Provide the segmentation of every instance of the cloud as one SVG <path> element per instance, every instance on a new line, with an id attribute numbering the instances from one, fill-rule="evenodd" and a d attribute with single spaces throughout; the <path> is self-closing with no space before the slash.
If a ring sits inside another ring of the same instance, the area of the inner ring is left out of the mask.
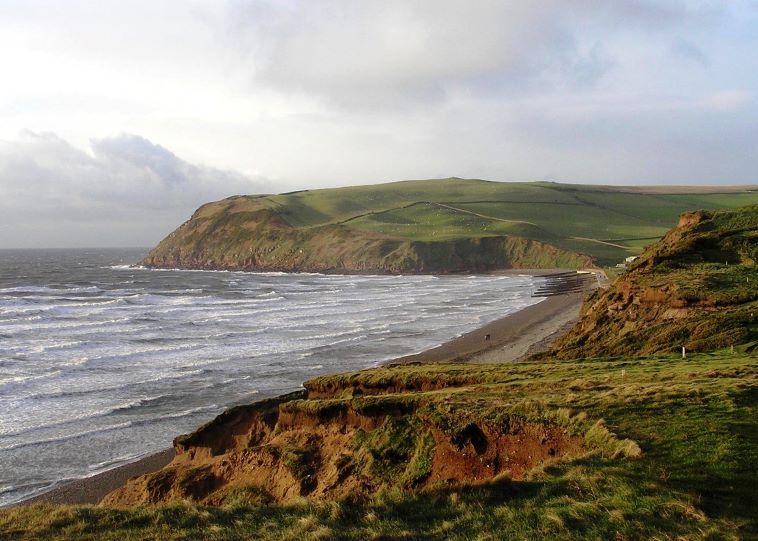
<path id="1" fill-rule="evenodd" d="M 707 67 L 709 63 L 708 55 L 700 48 L 689 41 L 680 37 L 672 44 L 672 51 L 683 58 L 695 63 L 703 67 Z"/>
<path id="2" fill-rule="evenodd" d="M 186 162 L 165 148 L 137 135 L 126 134 L 91 141 L 91 153 L 78 149 L 53 133 L 38 133 L 26 131 L 17 140 L 0 143 L 0 210 L 6 218 L 6 226 L 0 230 L 0 245 L 46 245 L 44 234 L 54 234 L 55 238 L 65 237 L 66 227 L 85 237 L 76 239 L 77 244 L 106 246 L 114 243 L 151 244 L 185 219 L 201 203 L 235 194 L 265 192 L 270 185 L 265 178 L 251 178 L 238 173 Z"/>
<path id="3" fill-rule="evenodd" d="M 608 56 L 605 44 L 630 31 L 650 35 L 700 17 L 705 7 L 688 2 L 672 0 L 663 2 L 620 0 L 601 2 L 594 0 L 524 2 L 439 0 L 431 4 L 424 0 L 388 0 L 381 2 L 354 2 L 349 0 L 305 1 L 286 2 L 236 1 L 229 4 L 230 37 L 251 69 L 256 84 L 264 84 L 281 91 L 314 95 L 345 108 L 400 108 L 439 101 L 460 92 L 488 95 L 509 95 L 580 88 L 595 84 L 614 66 L 614 60 Z"/>
<path id="4" fill-rule="evenodd" d="M 184 220 L 201 203 L 235 193 L 276 192 L 298 189 L 456 175 L 506 181 L 551 178 L 563 181 L 609 183 L 754 183 L 758 156 L 752 147 L 758 124 L 758 12 L 755 1 L 715 2 L 711 0 L 384 0 L 380 2 L 345 0 L 223 0 L 100 2 L 70 0 L 64 9 L 51 9 L 48 1 L 11 2 L 0 20 L 0 62 L 4 67 L 0 103 L 0 246 L 151 244 Z M 95 134 L 121 132 L 147 134 L 162 145 L 131 135 L 89 140 Z M 254 174 L 245 176 L 233 171 L 258 171 L 282 181 L 277 186 Z M 202 166 L 201 162 L 227 165 L 232 171 Z"/>
<path id="5" fill-rule="evenodd" d="M 752 94 L 746 90 L 737 89 L 735 90 L 726 90 L 716 92 L 706 97 L 703 101 L 703 105 L 705 108 L 723 112 L 738 111 L 746 108 L 754 102 Z"/>

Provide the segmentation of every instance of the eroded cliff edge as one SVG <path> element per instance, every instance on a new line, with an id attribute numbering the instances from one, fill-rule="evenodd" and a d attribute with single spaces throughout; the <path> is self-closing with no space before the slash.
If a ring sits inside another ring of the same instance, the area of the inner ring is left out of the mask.
<path id="1" fill-rule="evenodd" d="M 758 207 L 754 205 L 734 210 L 689 212 L 681 215 L 678 225 L 658 242 L 648 247 L 626 272 L 608 289 L 595 291 L 584 303 L 580 320 L 569 333 L 554 343 L 549 355 L 561 358 L 575 358 L 622 355 L 638 356 L 677 351 L 684 347 L 689 351 L 703 352 L 731 346 L 746 345 L 748 351 L 755 351 L 758 337 Z"/>
<path id="2" fill-rule="evenodd" d="M 518 482 L 532 471 L 591 454 L 614 458 L 638 456 L 641 452 L 635 441 L 618 439 L 603 423 L 565 409 L 551 409 L 541 402 L 515 399 L 508 393 L 491 393 L 494 385 L 511 377 L 496 366 L 488 369 L 416 364 L 399 370 L 383 368 L 333 376 L 324 376 L 305 383 L 303 391 L 231 409 L 194 432 L 174 439 L 176 456 L 172 463 L 156 472 L 135 478 L 103 499 L 102 505 L 123 506 L 185 500 L 221 505 L 242 499 L 269 502 L 288 502 L 305 496 L 318 500 L 365 499 L 385 487 L 416 491 L 426 487 L 481 483 L 501 475 Z"/>

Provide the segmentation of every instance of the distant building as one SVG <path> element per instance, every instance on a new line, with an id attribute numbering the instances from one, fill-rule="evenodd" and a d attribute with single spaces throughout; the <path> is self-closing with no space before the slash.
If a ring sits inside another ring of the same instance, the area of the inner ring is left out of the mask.
<path id="1" fill-rule="evenodd" d="M 626 258 L 625 258 L 624 262 L 616 264 L 615 267 L 621 269 L 626 269 L 628 265 L 635 261 L 638 257 L 639 256 L 630 256 Z"/>

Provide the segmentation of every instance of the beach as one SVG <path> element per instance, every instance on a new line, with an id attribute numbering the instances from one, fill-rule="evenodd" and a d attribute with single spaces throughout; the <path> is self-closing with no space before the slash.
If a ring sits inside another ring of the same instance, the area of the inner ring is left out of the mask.
<path id="1" fill-rule="evenodd" d="M 412 363 L 453 362 L 470 362 L 481 363 L 514 362 L 543 350 L 578 318 L 583 293 L 572 288 L 563 291 L 563 282 L 558 280 L 550 293 L 544 300 L 418 354 L 410 355 L 388 361 L 385 365 Z M 68 482 L 41 494 L 12 505 L 26 505 L 36 503 L 71 504 L 97 504 L 105 495 L 121 486 L 130 478 L 158 470 L 170 462 L 175 454 L 172 447 L 132 462 L 89 477 Z"/>
<path id="2" fill-rule="evenodd" d="M 41 494 L 9 506 L 28 505 L 38 503 L 65 504 L 96 504 L 108 493 L 126 483 L 129 478 L 142 475 L 160 469 L 169 463 L 174 457 L 174 449 L 170 448 L 159 452 L 151 454 L 137 461 L 119 466 L 92 476 L 68 482 Z"/>
<path id="3" fill-rule="evenodd" d="M 417 354 L 402 357 L 388 362 L 387 365 L 419 362 L 423 363 L 442 362 L 513 362 L 525 357 L 532 348 L 547 343 L 558 336 L 553 336 L 569 323 L 576 321 L 582 300 L 582 293 L 568 293 L 549 297 L 542 301 L 455 338 L 441 345 Z"/>

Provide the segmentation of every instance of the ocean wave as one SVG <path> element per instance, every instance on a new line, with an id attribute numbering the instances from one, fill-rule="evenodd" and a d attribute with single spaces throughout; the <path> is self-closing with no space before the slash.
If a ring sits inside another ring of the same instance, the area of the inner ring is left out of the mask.
<path id="1" fill-rule="evenodd" d="M 160 395 L 141 398 L 135 401 L 113 409 L 111 413 L 118 414 L 127 412 L 131 412 L 138 409 L 148 407 L 153 407 L 162 403 L 163 403 L 176 396 L 169 394 L 162 394 Z"/>
<path id="2" fill-rule="evenodd" d="M 12 325 L 12 330 L 19 332 L 23 332 L 32 331 L 36 333 L 41 330 L 56 331 L 65 331 L 71 334 L 62 336 L 68 336 L 81 329 L 90 331 L 94 328 L 108 326 L 109 328 L 101 332 L 114 332 L 116 324 L 128 324 L 133 321 L 131 317 L 123 316 L 125 317 L 86 322 L 78 318 L 70 318 L 65 320 L 55 319 L 51 321 L 42 321 L 33 324 L 23 323 L 16 323 Z"/>
<path id="3" fill-rule="evenodd" d="M 11 376 L 7 379 L 1 382 L 0 383 L 0 388 L 7 392 L 10 387 L 25 383 L 31 381 L 59 376 L 63 372 L 60 370 L 56 370 L 48 373 L 17 376 Z"/>
<path id="4" fill-rule="evenodd" d="M 95 366 L 99 366 L 118 367 L 120 361 L 137 361 L 152 357 L 189 351 L 196 351 L 201 345 L 197 342 L 186 339 L 179 345 L 137 349 L 133 349 L 128 351 L 89 357 L 84 364 L 84 368 L 91 368 Z"/>
<path id="5" fill-rule="evenodd" d="M 84 302 L 48 303 L 44 304 L 36 303 L 29 303 L 25 298 L 23 304 L 8 305 L 4 306 L 0 309 L 0 314 L 8 318 L 22 318 L 31 314 L 38 316 L 54 317 L 64 315 L 89 315 L 108 308 L 113 301 L 110 300 L 102 302 Z"/>
<path id="6" fill-rule="evenodd" d="M 320 341 L 327 340 L 344 336 L 348 336 L 365 331 L 365 329 L 361 327 L 356 327 L 347 330 L 334 332 L 330 333 L 326 333 L 314 335 L 306 335 L 300 338 L 302 340 Z M 338 343 L 336 342 L 328 342 L 331 343 Z"/>
<path id="7" fill-rule="evenodd" d="M 189 304 L 197 299 L 193 297 L 183 297 L 149 293 L 136 293 L 138 294 L 127 295 L 122 297 L 123 301 L 131 305 L 151 305 L 174 304 Z"/>
<path id="8" fill-rule="evenodd" d="M 11 492 L 18 490 L 19 487 L 17 487 L 13 485 L 1 485 L 0 488 L 0 494 Z"/>
<path id="9" fill-rule="evenodd" d="M 329 349 L 335 346 L 342 344 L 355 342 L 367 339 L 369 335 L 365 334 L 360 335 L 349 338 L 346 338 L 341 340 L 331 341 L 324 345 L 315 347 L 314 349 L 317 350 Z"/>
<path id="10" fill-rule="evenodd" d="M 135 420 L 130 422 L 132 426 L 141 426 L 161 422 L 167 419 L 176 419 L 190 416 L 198 413 L 216 411 L 224 408 L 216 404 L 210 404 L 205 406 L 200 406 L 166 414 L 162 414 L 157 418 Z"/>
<path id="11" fill-rule="evenodd" d="M 143 453 L 131 453 L 133 454 L 123 455 L 100 462 L 93 464 L 87 466 L 88 476 L 93 476 L 118 466 L 134 462 L 146 455 Z"/>
<path id="12" fill-rule="evenodd" d="M 118 410 L 128 406 L 130 404 L 137 404 L 140 400 L 133 400 L 122 404 L 118 404 L 100 409 L 88 411 L 66 418 L 60 419 L 50 423 L 45 423 L 24 428 L 20 430 L 4 432 L 0 429 L 0 437 L 5 438 L 10 437 L 14 437 L 38 431 L 70 425 L 77 423 L 81 423 L 82 421 L 95 419 L 107 416 Z"/>
<path id="13" fill-rule="evenodd" d="M 192 367 L 179 372 L 172 370 L 154 374 L 149 377 L 137 379 L 127 382 L 120 382 L 113 385 L 99 385 L 95 387 L 73 390 L 59 390 L 61 383 L 57 383 L 53 390 L 23 394 L 11 394 L 8 388 L 3 389 L 5 396 L 0 397 L 0 402 L 16 402 L 25 401 L 33 403 L 40 400 L 46 400 L 60 398 L 89 396 L 94 395 L 101 395 L 118 391 L 123 392 L 130 389 L 139 390 L 148 384 L 166 384 L 191 379 L 195 376 L 201 375 L 209 372 L 209 369 Z M 30 380 L 36 380 L 60 378 L 64 373 L 61 369 L 49 373 L 33 376 L 23 376 Z M 84 365 L 85 361 L 76 366 Z M 72 374 L 67 374 L 71 377 L 76 377 Z M 16 383 L 11 381 L 9 385 Z M 4 384 L 0 384 L 1 389 Z"/>
<path id="14" fill-rule="evenodd" d="M 280 297 L 278 292 L 274 290 L 272 290 L 258 295 L 256 298 L 260 298 L 273 297 L 283 298 L 284 297 Z M 245 292 L 256 293 L 255 291 L 247 290 L 245 290 Z"/>
<path id="15" fill-rule="evenodd" d="M 31 441 L 21 442 L 9 445 L 4 445 L 0 444 L 0 451 L 6 451 L 15 450 L 21 448 L 59 442 L 67 441 L 80 438 L 91 435 L 117 430 L 121 430 L 133 426 L 133 423 L 130 421 L 109 426 L 76 432 L 68 434 Z M 10 434 L 10 436 L 14 436 L 18 434 Z M 9 435 L 5 433 L 4 437 Z"/>
<path id="16" fill-rule="evenodd" d="M 101 290 L 96 286 L 75 286 L 71 287 L 63 286 L 59 287 L 39 286 L 25 285 L 27 286 L 20 286 L 0 288 L 0 294 L 9 293 L 50 293 L 60 295 L 74 292 L 97 291 Z"/>
<path id="17" fill-rule="evenodd" d="M 102 418 L 112 414 L 140 407 L 144 407 L 143 400 L 156 400 L 162 397 L 155 397 L 144 399 L 139 399 L 76 416 L 71 418 L 27 428 L 13 432 L 0 432 L 0 438 L 4 439 L 27 435 L 35 432 L 68 426 L 87 420 Z M 136 419 L 116 424 L 111 426 L 124 428 L 129 426 L 142 425 L 167 419 L 173 419 L 187 416 L 198 412 L 215 410 L 220 407 L 215 404 L 210 404 L 170 413 L 162 413 L 159 417 L 146 419 Z M 0 444 L 0 450 L 8 450 L 35 444 L 66 440 L 111 429 L 107 426 L 106 429 L 99 428 L 53 437 L 7 445 Z"/>

